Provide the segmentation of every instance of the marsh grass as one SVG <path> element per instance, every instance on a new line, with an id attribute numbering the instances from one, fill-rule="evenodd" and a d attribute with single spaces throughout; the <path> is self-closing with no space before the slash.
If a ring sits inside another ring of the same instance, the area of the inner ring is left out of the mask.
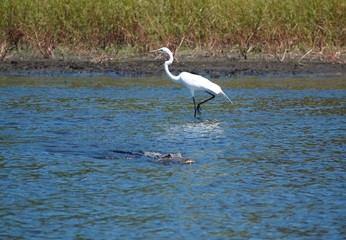
<path id="1" fill-rule="evenodd" d="M 117 52 L 122 49 L 132 48 L 139 52 L 143 52 L 156 47 L 165 45 L 174 49 L 206 49 L 212 51 L 238 51 L 245 59 L 249 53 L 271 53 L 283 56 L 285 52 L 298 52 L 303 54 L 312 49 L 316 52 L 330 54 L 345 50 L 346 28 L 346 3 L 342 0 L 294 0 L 288 1 L 276 0 L 143 0 L 10 0 L 2 0 L 0 4 L 0 45 L 10 49 L 34 49 L 46 58 L 53 57 L 56 49 L 64 48 L 74 51 L 84 51 L 100 49 L 106 52 Z"/>

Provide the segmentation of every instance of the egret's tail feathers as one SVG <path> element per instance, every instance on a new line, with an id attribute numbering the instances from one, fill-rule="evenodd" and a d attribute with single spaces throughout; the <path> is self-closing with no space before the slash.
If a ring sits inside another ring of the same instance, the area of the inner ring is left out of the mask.
<path id="1" fill-rule="evenodd" d="M 222 91 L 221 92 L 227 99 L 227 100 L 233 104 L 233 103 L 226 94 Z"/>

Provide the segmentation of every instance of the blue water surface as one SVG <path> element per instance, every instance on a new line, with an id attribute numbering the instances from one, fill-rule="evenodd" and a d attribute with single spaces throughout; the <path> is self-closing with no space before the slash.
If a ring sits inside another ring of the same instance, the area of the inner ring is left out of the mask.
<path id="1" fill-rule="evenodd" d="M 188 90 L 161 78 L 136 78 L 130 79 L 106 77 L 11 77 L 1 76 L 0 84 L 0 238 L 5 239 L 342 239 L 346 236 L 345 158 L 346 102 L 345 79 L 308 77 L 299 79 L 263 78 L 220 79 L 216 81 L 233 101 L 233 105 L 220 96 L 202 106 L 203 113 L 197 120 L 193 116 L 193 103 Z M 195 160 L 195 164 L 162 164 L 146 156 L 122 154 L 118 151 L 132 152 L 150 151 L 164 153 L 180 153 Z M 199 92 L 196 97 L 199 101 L 209 96 Z"/>

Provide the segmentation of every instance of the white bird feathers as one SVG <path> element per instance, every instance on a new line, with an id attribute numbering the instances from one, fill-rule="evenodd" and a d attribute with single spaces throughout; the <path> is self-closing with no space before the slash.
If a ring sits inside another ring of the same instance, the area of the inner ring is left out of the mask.
<path id="1" fill-rule="evenodd" d="M 151 52 L 157 52 L 164 53 L 168 54 L 169 58 L 164 64 L 164 69 L 168 77 L 173 81 L 177 83 L 181 84 L 190 89 L 194 104 L 194 117 L 198 112 L 200 115 L 201 104 L 202 104 L 214 98 L 216 94 L 221 94 L 226 97 L 228 101 L 232 102 L 228 97 L 222 90 L 220 86 L 203 77 L 202 76 L 186 72 L 183 72 L 176 76 L 171 73 L 168 68 L 168 65 L 172 64 L 173 60 L 173 54 L 168 48 L 164 47 Z M 194 95 L 194 91 L 204 91 L 212 96 L 211 97 L 203 101 L 196 106 Z"/>

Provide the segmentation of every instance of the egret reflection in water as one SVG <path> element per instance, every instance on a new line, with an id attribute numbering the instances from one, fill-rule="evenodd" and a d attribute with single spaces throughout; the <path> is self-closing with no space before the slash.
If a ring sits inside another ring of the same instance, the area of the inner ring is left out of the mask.
<path id="1" fill-rule="evenodd" d="M 206 120 L 204 121 L 200 121 L 184 123 L 171 126 L 168 130 L 167 128 L 168 133 L 175 134 L 176 134 L 190 138 L 195 138 L 195 139 L 214 136 L 214 137 L 221 136 L 224 134 L 224 129 L 223 131 L 222 123 L 216 120 Z"/>

